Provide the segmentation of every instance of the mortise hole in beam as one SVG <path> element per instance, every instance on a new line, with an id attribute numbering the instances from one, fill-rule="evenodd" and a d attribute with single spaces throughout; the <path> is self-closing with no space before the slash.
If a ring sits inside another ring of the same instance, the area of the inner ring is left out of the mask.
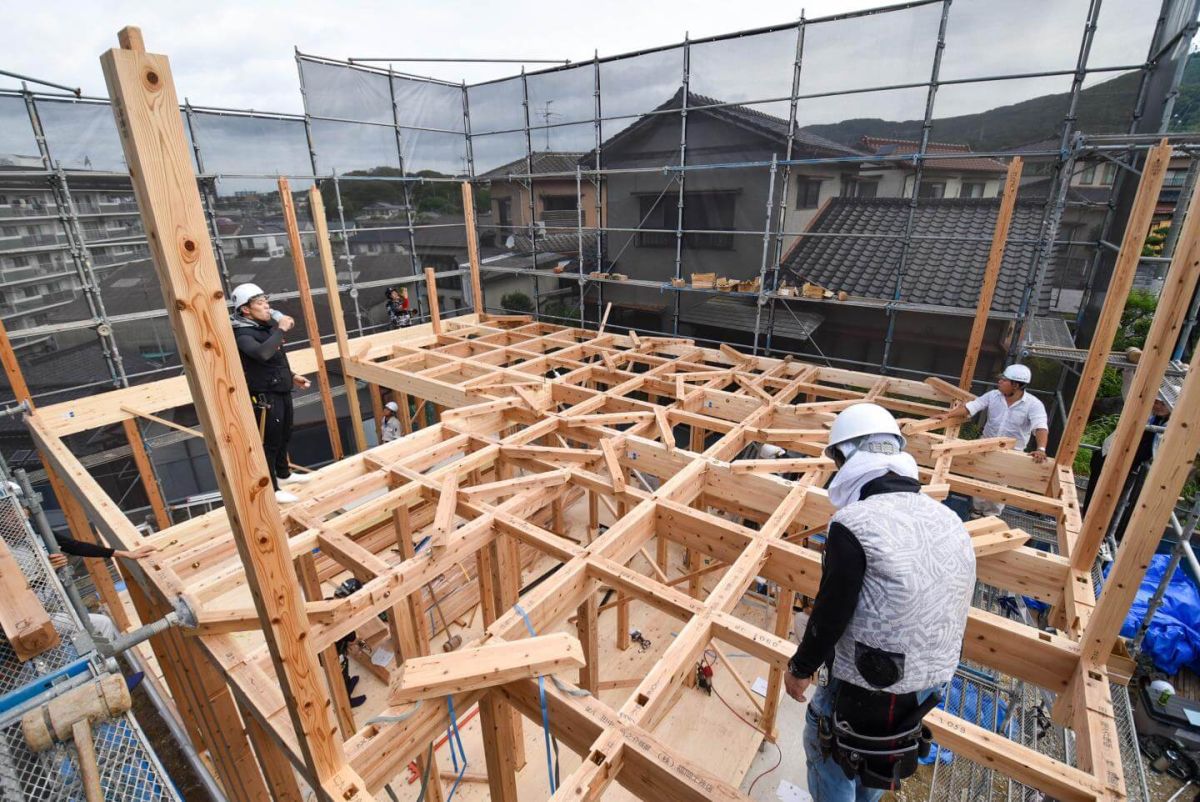
<path id="1" fill-rule="evenodd" d="M 636 702 L 640 707 L 644 707 L 649 701 L 648 697 L 644 694 L 638 694 Z"/>
<path id="2" fill-rule="evenodd" d="M 606 756 L 601 752 L 594 752 L 591 756 L 591 761 L 596 765 L 603 765 L 606 760 Z"/>
<path id="3" fill-rule="evenodd" d="M 1102 676 L 1098 673 L 1094 671 L 1088 670 L 1088 674 L 1091 679 L 1095 681 L 1099 681 L 1102 680 Z"/>

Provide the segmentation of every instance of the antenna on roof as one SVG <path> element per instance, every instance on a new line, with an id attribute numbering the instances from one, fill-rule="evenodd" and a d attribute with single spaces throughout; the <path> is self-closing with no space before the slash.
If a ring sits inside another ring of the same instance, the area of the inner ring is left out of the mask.
<path id="1" fill-rule="evenodd" d="M 551 111 L 550 106 L 555 100 L 547 100 L 544 106 L 536 111 L 538 116 L 542 118 L 546 127 L 545 129 L 546 145 L 546 152 L 550 151 L 550 126 L 553 118 L 562 116 L 561 114 Z"/>

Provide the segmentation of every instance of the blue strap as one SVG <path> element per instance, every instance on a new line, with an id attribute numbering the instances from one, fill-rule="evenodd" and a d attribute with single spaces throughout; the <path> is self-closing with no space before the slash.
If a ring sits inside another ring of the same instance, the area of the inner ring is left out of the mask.
<path id="1" fill-rule="evenodd" d="M 545 742 L 548 775 L 551 794 L 555 793 L 557 789 L 554 775 L 548 707 L 546 700 L 544 676 L 538 676 L 539 693 Z M 513 609 L 521 615 L 531 637 L 536 637 L 536 632 L 526 612 L 519 603 L 514 605 Z"/>
<path id="2" fill-rule="evenodd" d="M 448 734 L 448 742 L 454 770 L 458 772 L 449 794 L 446 798 L 446 802 L 451 801 L 465 774 L 468 763 L 467 758 L 457 723 L 457 718 L 454 706 L 452 695 L 446 695 L 449 715 Z M 455 750 L 456 742 L 458 751 L 462 758 L 462 765 L 460 770 L 458 763 L 458 757 Z"/>

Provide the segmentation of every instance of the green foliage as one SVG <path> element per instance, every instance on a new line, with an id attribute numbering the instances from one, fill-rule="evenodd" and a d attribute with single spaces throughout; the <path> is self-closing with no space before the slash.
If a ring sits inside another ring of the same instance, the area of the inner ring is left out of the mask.
<path id="1" fill-rule="evenodd" d="M 1165 221 L 1153 227 L 1152 227 L 1143 246 L 1142 252 L 1142 256 L 1147 257 L 1156 257 L 1162 255 L 1164 247 L 1171 225 L 1171 221 Z"/>
<path id="2" fill-rule="evenodd" d="M 1144 290 L 1133 290 L 1130 294 L 1121 318 L 1120 327 L 1113 344 L 1114 350 L 1121 351 L 1131 347 L 1143 347 L 1159 300 L 1151 293 Z"/>
<path id="3" fill-rule="evenodd" d="M 556 300 L 552 300 L 541 305 L 541 316 L 559 325 L 578 325 L 580 319 L 579 306 Z"/>
<path id="4" fill-rule="evenodd" d="M 1103 416 L 1089 422 L 1085 429 L 1082 439 L 1082 443 L 1099 447 L 1108 436 L 1115 429 L 1120 416 L 1119 414 L 1112 414 Z M 1090 462 L 1093 451 L 1089 449 L 1079 448 L 1074 459 L 1073 468 L 1076 475 L 1085 476 L 1090 476 Z"/>
<path id="5" fill-rule="evenodd" d="M 1122 379 L 1121 374 L 1117 369 L 1110 366 L 1106 366 L 1102 376 L 1097 398 L 1107 398 L 1120 396 L 1122 388 Z"/>
<path id="6" fill-rule="evenodd" d="M 520 292 L 514 292 L 503 295 L 501 299 L 501 306 L 506 312 L 519 314 L 526 313 L 530 314 L 534 312 L 534 304 L 527 294 Z"/>

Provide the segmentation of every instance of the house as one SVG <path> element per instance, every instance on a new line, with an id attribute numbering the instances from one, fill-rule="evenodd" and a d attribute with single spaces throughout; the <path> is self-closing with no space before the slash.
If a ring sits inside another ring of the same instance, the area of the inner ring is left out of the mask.
<path id="1" fill-rule="evenodd" d="M 980 156 L 971 156 L 971 148 L 967 144 L 930 142 L 926 146 L 926 152 L 918 194 L 919 198 L 990 198 L 999 196 L 1002 191 L 1007 165 L 999 160 Z M 911 156 L 919 152 L 919 142 L 911 140 L 864 136 L 860 139 L 860 148 L 872 156 L 888 157 L 888 161 L 865 164 L 842 180 L 842 197 L 905 197 L 911 195 L 916 173 L 915 164 L 907 161 L 895 161 L 896 157 Z M 945 154 L 945 158 L 928 158 L 929 154 Z"/>
<path id="2" fill-rule="evenodd" d="M 532 173 L 537 174 L 549 173 L 556 174 L 530 182 L 509 176 L 523 176 L 529 173 L 526 159 L 522 157 L 485 173 L 478 178 L 490 181 L 492 231 L 497 245 L 502 246 L 512 234 L 527 236 L 531 221 L 541 234 L 560 233 L 564 229 L 576 230 L 580 223 L 578 203 L 582 203 L 582 227 L 587 228 L 596 227 L 596 187 L 590 179 L 584 179 L 578 187 L 574 175 L 584 153 L 544 151 L 532 153 Z"/>
<path id="3" fill-rule="evenodd" d="M 781 267 L 784 280 L 796 286 L 808 282 L 848 295 L 847 300 L 778 300 L 775 320 L 791 328 L 794 316 L 818 316 L 819 328 L 812 338 L 826 356 L 878 364 L 888 335 L 889 317 L 883 313 L 889 302 L 898 301 L 889 363 L 909 370 L 953 375 L 959 371 L 966 349 L 1000 204 L 999 199 L 931 198 L 913 209 L 908 198 L 836 198 L 827 203 L 809 228 L 786 252 Z M 1037 297 L 1025 298 L 1035 260 L 1044 204 L 1024 199 L 1017 202 L 983 341 L 978 375 L 983 376 L 1000 368 L 1013 327 L 1027 302 L 1043 313 L 1049 309 L 1053 274 L 1047 276 Z M 743 313 L 739 319 L 749 320 L 749 327 L 733 322 L 739 311 L 727 308 L 732 298 L 712 295 L 682 318 L 696 335 L 729 340 L 728 328 L 753 329 L 753 318 Z M 812 350 L 776 327 L 773 344 L 788 350 Z M 904 247 L 910 212 L 914 213 L 912 241 Z M 750 313 L 754 312 L 753 301 L 746 301 Z"/>

